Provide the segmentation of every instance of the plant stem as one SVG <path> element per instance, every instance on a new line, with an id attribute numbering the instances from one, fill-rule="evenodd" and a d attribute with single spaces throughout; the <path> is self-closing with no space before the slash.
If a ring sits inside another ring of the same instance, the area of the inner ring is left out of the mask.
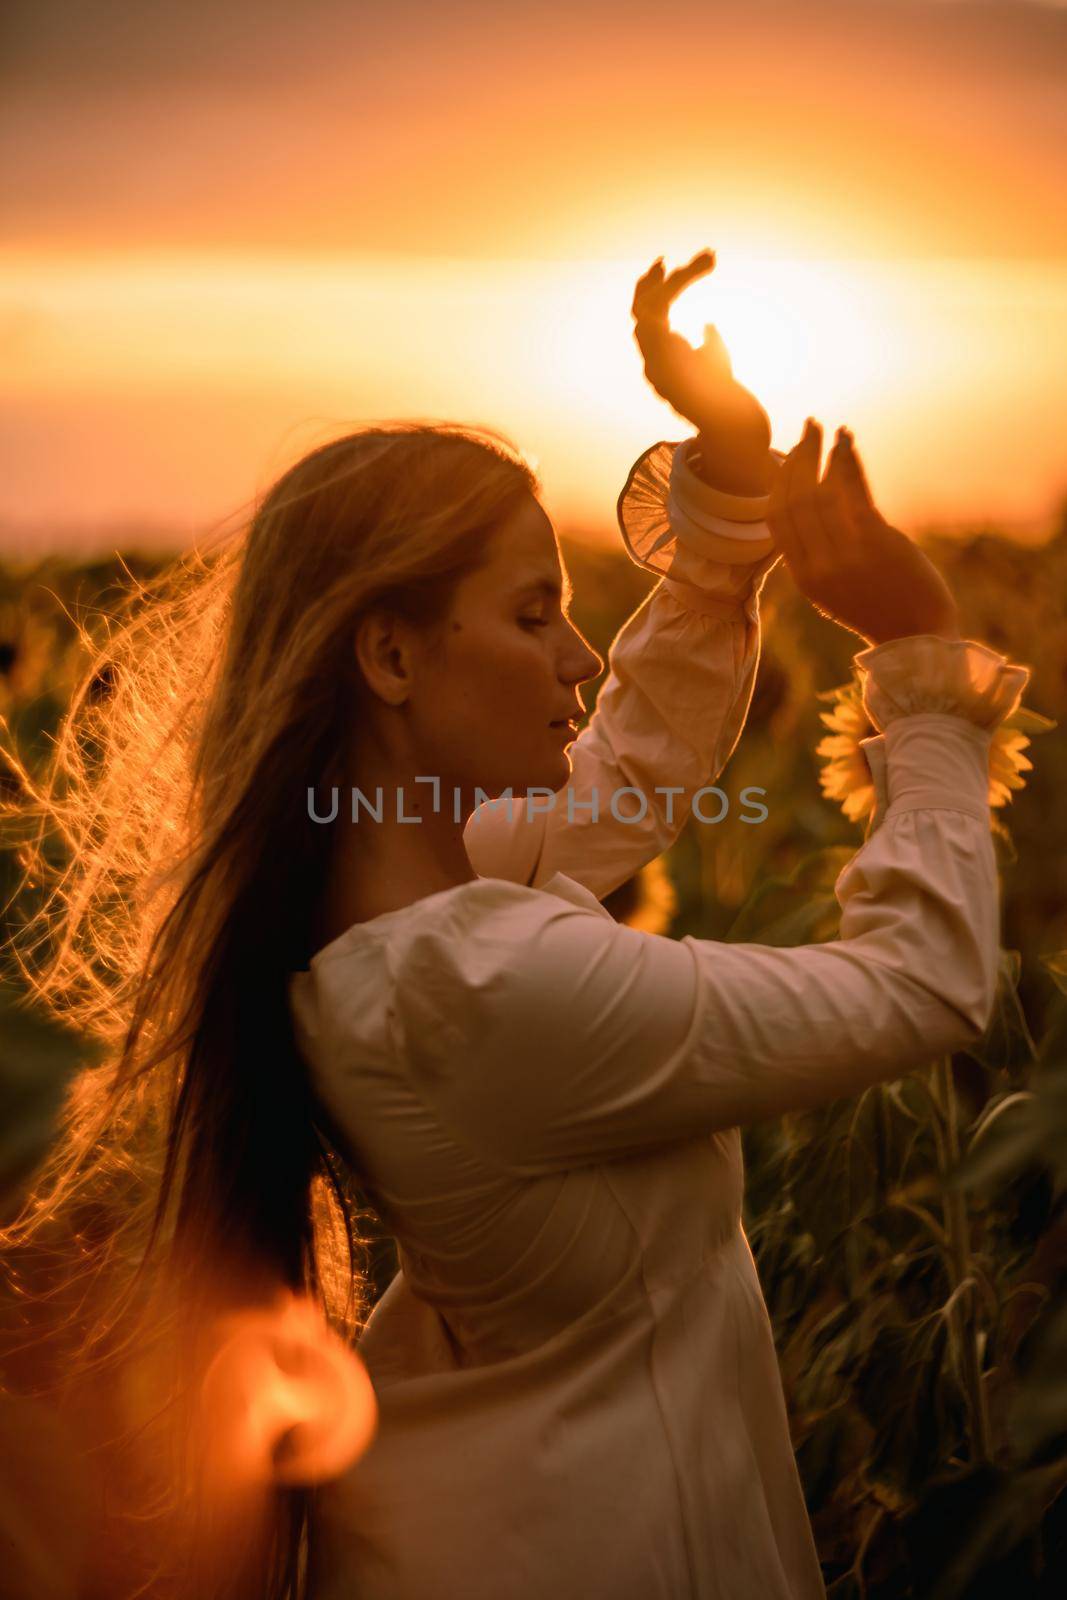
<path id="1" fill-rule="evenodd" d="M 972 1428 L 972 1458 L 984 1465 L 990 1461 L 989 1428 L 985 1393 L 982 1385 L 977 1322 L 977 1295 L 959 1295 L 959 1304 L 951 1303 L 952 1326 L 959 1359 L 959 1373 L 967 1396 Z M 960 1190 L 943 1191 L 945 1223 L 948 1240 L 953 1284 L 950 1302 L 955 1302 L 959 1291 L 968 1280 L 977 1288 L 977 1280 L 971 1264 L 965 1197 Z M 943 1116 L 944 1156 L 941 1173 L 942 1183 L 959 1164 L 960 1154 L 958 1119 L 951 1055 L 938 1059 L 934 1067 L 935 1093 Z"/>

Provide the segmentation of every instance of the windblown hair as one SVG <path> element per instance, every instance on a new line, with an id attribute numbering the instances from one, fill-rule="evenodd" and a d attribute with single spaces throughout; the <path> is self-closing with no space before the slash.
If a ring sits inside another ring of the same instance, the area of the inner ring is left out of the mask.
<path id="1" fill-rule="evenodd" d="M 261 1303 L 281 1286 L 315 1295 L 334 1324 L 355 1332 L 367 1315 L 367 1278 L 359 1247 L 358 1183 L 327 1130 L 294 1041 L 287 1003 L 287 975 L 309 961 L 314 913 L 328 872 L 330 831 L 309 822 L 307 788 L 340 782 L 365 688 L 355 660 L 354 625 L 367 610 L 381 605 L 431 629 L 445 617 L 457 583 L 486 559 L 490 534 L 541 487 L 531 466 L 495 431 L 449 424 L 391 423 L 350 433 L 308 453 L 267 491 L 242 537 L 213 554 L 181 557 L 153 584 L 133 585 L 101 641 L 81 631 L 96 651 L 69 708 L 42 780 L 18 763 L 25 885 L 39 905 L 10 946 L 30 995 L 94 1046 L 69 1092 L 59 1136 L 24 1208 L 0 1235 L 9 1252 L 59 1237 L 75 1274 L 92 1274 L 82 1367 L 136 1362 L 167 1326 L 195 1381 L 197 1331 L 227 1306 Z M 257 1572 L 234 1578 L 231 1593 L 276 1600 L 305 1593 L 306 1495 L 279 1490 Z M 193 1579 L 159 1576 L 160 1593 L 186 1595 Z"/>

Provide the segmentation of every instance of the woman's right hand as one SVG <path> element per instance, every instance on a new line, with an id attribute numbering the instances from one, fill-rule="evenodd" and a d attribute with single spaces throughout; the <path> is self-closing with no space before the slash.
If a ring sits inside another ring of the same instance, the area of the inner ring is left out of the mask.
<path id="1" fill-rule="evenodd" d="M 820 482 L 822 429 L 809 418 L 801 439 L 782 465 L 773 484 L 766 519 L 797 587 L 821 612 L 874 645 L 907 635 L 936 634 L 950 638 L 960 638 L 957 605 L 942 575 L 914 542 L 884 519 L 874 506 L 850 432 L 841 428 Z"/>

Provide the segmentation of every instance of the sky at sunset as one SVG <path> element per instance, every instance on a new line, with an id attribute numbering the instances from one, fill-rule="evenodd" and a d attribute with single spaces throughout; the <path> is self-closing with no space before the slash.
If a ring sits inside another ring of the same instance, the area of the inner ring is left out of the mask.
<path id="1" fill-rule="evenodd" d="M 1024 539 L 1041 538 L 1067 498 L 1067 7 L 894 0 L 648 6 L 623 0 L 501 5 L 229 4 L 7 0 L 0 32 L 0 550 L 194 543 L 199 533 L 241 512 L 298 453 L 351 425 L 411 415 L 488 423 L 509 434 L 537 463 L 559 529 L 614 538 L 614 502 L 631 461 L 650 442 L 691 432 L 644 384 L 628 311 L 635 277 L 661 252 L 672 266 L 711 244 L 720 267 L 679 301 L 672 321 L 694 339 L 714 320 L 787 449 L 809 413 L 854 428 L 884 510 L 910 528 L 999 520 Z"/>

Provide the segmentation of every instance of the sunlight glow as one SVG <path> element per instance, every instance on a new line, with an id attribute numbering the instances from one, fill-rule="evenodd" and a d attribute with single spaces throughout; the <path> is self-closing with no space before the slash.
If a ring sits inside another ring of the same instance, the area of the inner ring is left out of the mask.
<path id="1" fill-rule="evenodd" d="M 210 523 L 237 513 L 301 452 L 349 427 L 398 416 L 486 423 L 509 435 L 540 466 L 550 515 L 595 537 L 614 538 L 614 503 L 631 461 L 656 439 L 682 439 L 691 430 L 645 383 L 629 315 L 634 284 L 653 256 L 547 261 L 216 255 L 10 256 L 0 268 L 0 328 L 7 346 L 0 401 L 14 421 L 0 450 L 0 522 Z M 1065 486 L 1057 421 L 1067 354 L 1067 274 L 1039 263 L 789 258 L 752 233 L 750 251 L 731 251 L 691 230 L 665 258 L 673 268 L 709 242 L 719 251 L 716 269 L 684 292 L 672 311 L 673 326 L 698 345 L 708 322 L 720 328 L 738 375 L 769 411 L 778 448 L 791 448 L 810 413 L 830 431 L 844 421 L 854 428 L 886 514 L 899 519 L 1048 518 Z"/>
<path id="2" fill-rule="evenodd" d="M 694 344 L 702 342 L 704 323 L 715 323 L 731 354 L 736 376 L 776 412 L 794 414 L 811 406 L 813 387 L 845 410 L 860 400 L 876 378 L 895 387 L 901 378 L 899 363 L 869 284 L 864 281 L 862 264 L 792 263 L 733 257 L 720 264 L 709 278 L 692 285 L 679 302 L 672 324 Z"/>

